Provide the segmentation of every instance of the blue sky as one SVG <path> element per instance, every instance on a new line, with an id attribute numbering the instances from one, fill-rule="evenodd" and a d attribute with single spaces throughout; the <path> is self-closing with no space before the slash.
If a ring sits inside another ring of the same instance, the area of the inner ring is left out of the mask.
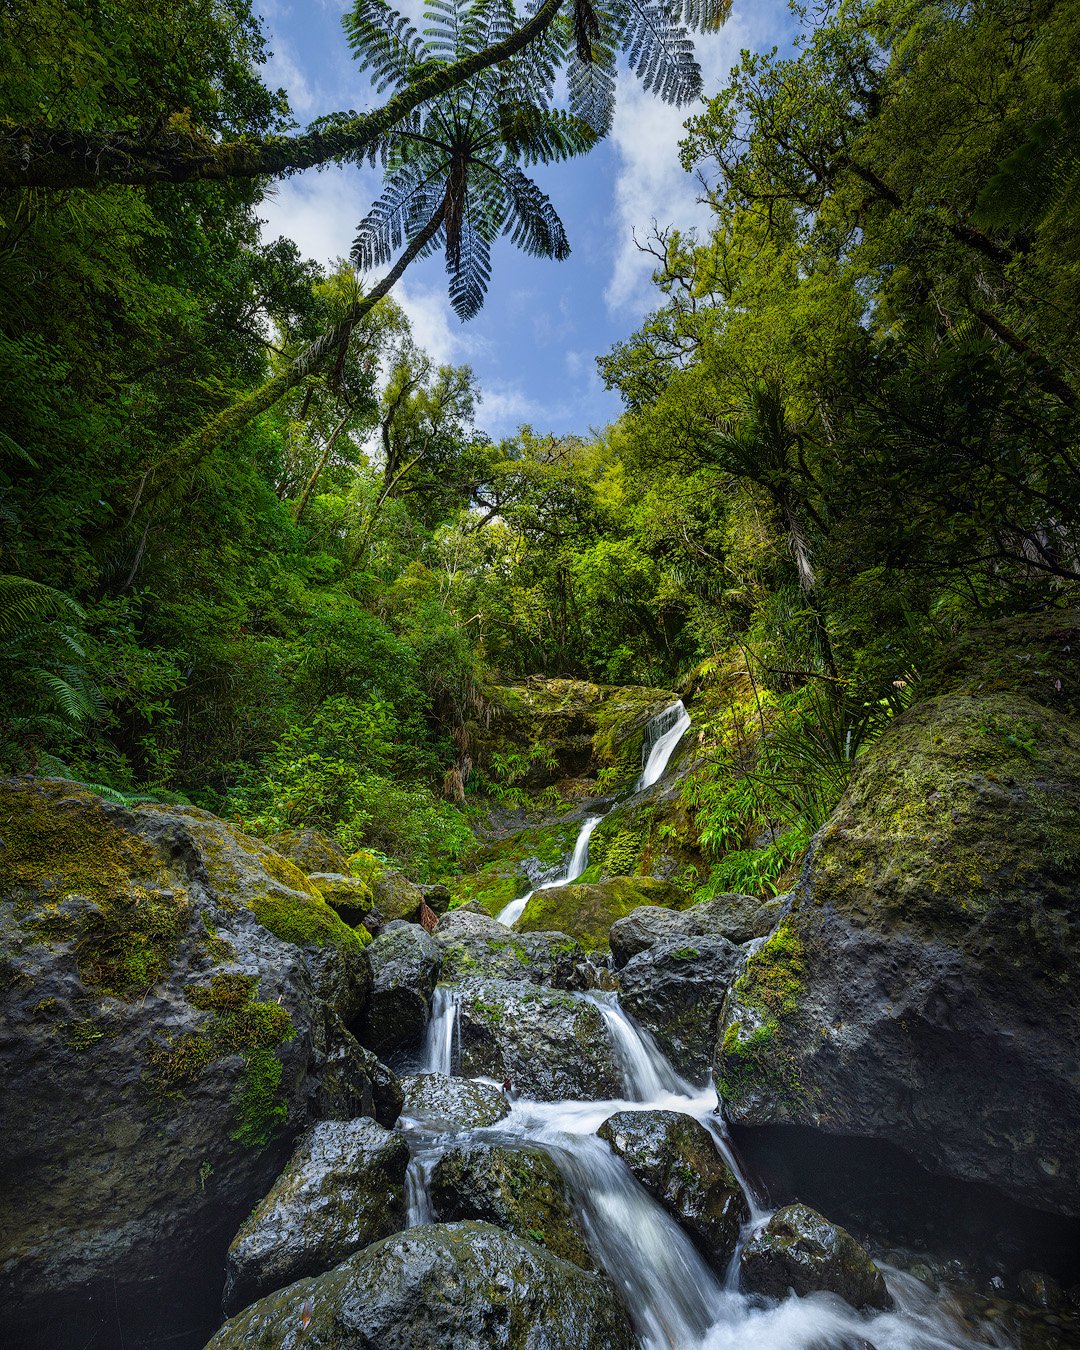
<path id="1" fill-rule="evenodd" d="M 438 256 L 415 263 L 393 293 L 410 316 L 417 341 L 438 361 L 472 365 L 483 393 L 476 424 L 497 438 L 528 422 L 538 433 L 586 433 L 613 420 L 621 412 L 617 395 L 602 389 L 594 359 L 634 331 L 657 302 L 648 263 L 632 242 L 647 235 L 651 221 L 686 228 L 707 223 L 693 178 L 681 172 L 676 153 L 683 123 L 694 108 L 674 109 L 645 93 L 634 77 L 624 73 L 619 82 L 617 112 L 611 137 L 582 160 L 539 168 L 534 175 L 552 199 L 567 228 L 573 254 L 563 263 L 526 257 L 501 240 L 494 253 L 492 281 L 483 311 L 469 323 L 461 324 L 448 306 L 442 260 Z M 342 0 L 255 0 L 274 53 L 264 73 L 268 83 L 288 89 L 295 118 L 302 125 L 328 111 L 378 106 L 363 76 L 358 76 L 341 27 Z M 305 255 L 324 263 L 348 254 L 356 225 L 380 190 L 377 172 L 349 167 L 310 171 L 278 184 L 261 209 L 266 237 L 291 236 Z M 707 95 L 719 90 L 743 48 L 762 49 L 789 44 L 795 24 L 784 0 L 735 0 L 731 16 L 721 32 L 695 38 Z M 422 0 L 403 6 L 413 13 Z"/>

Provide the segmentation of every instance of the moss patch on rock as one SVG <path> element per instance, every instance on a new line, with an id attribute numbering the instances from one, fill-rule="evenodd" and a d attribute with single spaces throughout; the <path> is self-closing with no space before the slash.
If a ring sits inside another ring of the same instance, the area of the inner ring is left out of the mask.
<path id="1" fill-rule="evenodd" d="M 534 892 L 514 927 L 521 932 L 559 931 L 573 937 L 587 950 L 607 948 L 610 925 L 641 905 L 653 905 L 679 910 L 691 904 L 691 896 L 667 882 L 648 877 L 612 877 L 594 884 L 572 884 Z"/>
<path id="2" fill-rule="evenodd" d="M 296 1035 L 290 1012 L 277 1002 L 256 1000 L 257 978 L 239 973 L 225 972 L 214 975 L 208 985 L 193 984 L 185 991 L 189 1004 L 207 1014 L 205 1022 L 196 1030 L 157 1045 L 151 1055 L 151 1072 L 148 1085 L 156 1099 L 185 1098 L 204 1071 L 215 1061 L 234 1054 L 242 1055 L 245 1067 L 233 1099 L 237 1115 L 233 1140 L 258 1147 L 266 1144 L 287 1115 L 287 1108 L 278 1093 L 282 1077 L 282 1064 L 275 1050 Z"/>
<path id="3" fill-rule="evenodd" d="M 157 850 L 113 820 L 120 808 L 108 807 L 92 794 L 67 783 L 44 780 L 31 784 L 15 782 L 0 786 L 0 860 L 4 889 L 13 900 L 22 927 L 47 944 L 72 943 L 80 976 L 84 984 L 122 999 L 142 994 L 162 977 L 191 916 L 187 894 L 172 882 Z"/>
<path id="4" fill-rule="evenodd" d="M 523 830 L 480 849 L 467 860 L 464 874 L 450 883 L 452 909 L 477 900 L 493 918 L 510 902 L 530 889 L 533 884 L 528 863 L 537 877 L 555 870 L 571 851 L 580 828 L 580 821 L 558 822 L 545 826 Z"/>

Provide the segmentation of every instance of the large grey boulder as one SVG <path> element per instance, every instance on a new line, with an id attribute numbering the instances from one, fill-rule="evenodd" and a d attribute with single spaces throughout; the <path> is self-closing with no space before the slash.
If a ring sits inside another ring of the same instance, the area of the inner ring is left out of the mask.
<path id="1" fill-rule="evenodd" d="M 623 1077 L 603 1019 L 596 1005 L 572 994 L 526 983 L 492 979 L 472 979 L 461 982 L 460 1031 L 461 1072 L 467 1076 L 488 1076 L 500 1081 L 509 1078 L 517 1094 L 544 1101 L 577 1099 L 598 1100 L 622 1095 Z"/>
<path id="2" fill-rule="evenodd" d="M 387 1131 L 372 1120 L 362 1119 L 319 1123 L 303 1136 L 283 1172 L 237 1233 L 228 1249 L 223 1307 L 228 1314 L 300 1278 L 326 1272 L 357 1250 L 405 1227 L 406 1213 L 404 1182 L 410 1152 L 402 1135 Z"/>
<path id="3" fill-rule="evenodd" d="M 836 1293 L 856 1308 L 887 1309 L 894 1306 L 880 1271 L 863 1248 L 845 1229 L 833 1224 L 807 1205 L 793 1204 L 776 1211 L 766 1226 L 749 1241 L 740 1258 L 740 1276 L 744 1287 L 749 1291 L 783 1299 L 791 1290 L 800 1296 L 819 1291 Z"/>
<path id="4" fill-rule="evenodd" d="M 538 1147 L 513 1148 L 494 1144 L 472 1144 L 449 1149 L 437 1162 L 431 1174 L 431 1198 L 438 1217 L 445 1221 L 468 1219 L 486 1220 L 521 1238 L 530 1238 L 561 1258 L 588 1269 L 595 1268 L 568 1188 L 550 1155 Z"/>
<path id="5" fill-rule="evenodd" d="M 613 1286 L 603 1277 L 562 1260 L 532 1242 L 520 1240 L 487 1223 L 467 1222 L 416 1227 L 366 1248 L 325 1276 L 301 1281 L 262 1300 L 223 1325 L 206 1350 L 281 1350 L 294 1345 L 309 1350 L 524 1350 L 636 1350 L 637 1342 Z M 306 1307 L 311 1321 L 302 1332 L 301 1317 Z"/>
<path id="6" fill-rule="evenodd" d="M 994 1185 L 1030 1206 L 1073 1216 L 1080 1214 L 1080 1159 L 1074 1122 L 1080 1117 L 1080 784 L 1080 614 L 1057 611 L 987 630 L 965 641 L 928 685 L 936 692 L 901 715 L 857 761 L 846 795 L 817 838 L 786 917 L 737 978 L 730 993 L 717 1051 L 717 1081 L 730 1117 L 746 1124 L 793 1121 L 837 1134 L 887 1139 L 931 1170 Z"/>
<path id="7" fill-rule="evenodd" d="M 216 1302 L 225 1247 L 238 1222 L 267 1190 L 299 1132 L 319 1115 L 353 1109 L 364 1084 L 350 1066 L 354 1042 L 346 1029 L 363 1013 L 371 976 L 361 944 L 293 863 L 219 819 L 193 808 L 116 806 L 68 782 L 16 780 L 0 785 L 0 1072 L 5 1085 L 0 1143 L 0 1252 L 9 1321 L 46 1315 L 79 1331 L 68 1300 L 85 1307 L 106 1296 L 120 1317 L 148 1315 L 152 1290 L 158 1331 L 167 1329 L 165 1288 L 185 1271 L 185 1316 L 190 1322 L 203 1299 Z"/>
<path id="8" fill-rule="evenodd" d="M 441 918 L 432 936 L 444 952 L 443 980 L 451 980 L 471 976 L 483 976 L 511 980 L 523 980 L 562 989 L 586 989 L 596 984 L 598 974 L 578 942 L 561 932 L 516 933 L 490 917 L 461 908 Z"/>
<path id="9" fill-rule="evenodd" d="M 723 936 L 665 937 L 629 959 L 617 975 L 622 1008 L 650 1033 L 677 1070 L 686 1077 L 702 1083 L 708 1079 L 715 1048 L 719 1020 L 728 988 L 745 954 Z"/>
<path id="10" fill-rule="evenodd" d="M 502 1089 L 466 1079 L 431 1073 L 404 1076 L 401 1081 L 404 1092 L 402 1114 L 426 1128 L 440 1132 L 482 1128 L 495 1124 L 509 1113 L 509 1103 Z"/>
<path id="11" fill-rule="evenodd" d="M 787 900 L 786 896 L 768 900 L 734 893 L 725 894 L 681 910 L 664 908 L 654 905 L 642 905 L 612 924 L 609 937 L 613 964 L 618 968 L 638 954 L 665 940 L 698 937 L 722 937 L 737 945 L 767 935 L 775 925 Z"/>
<path id="12" fill-rule="evenodd" d="M 418 1053 L 422 1045 L 431 1009 L 431 1000 L 442 962 L 441 949 L 419 925 L 399 924 L 382 933 L 367 949 L 373 980 L 371 996 L 361 1030 L 361 1040 L 381 1058 L 393 1065 L 401 1065 Z"/>
<path id="13" fill-rule="evenodd" d="M 626 1163 L 636 1178 L 685 1230 L 710 1265 L 723 1277 L 735 1252 L 742 1225 L 750 1215 L 747 1204 L 737 1180 L 706 1129 L 694 1118 L 675 1111 L 622 1111 L 608 1118 L 597 1132 Z"/>

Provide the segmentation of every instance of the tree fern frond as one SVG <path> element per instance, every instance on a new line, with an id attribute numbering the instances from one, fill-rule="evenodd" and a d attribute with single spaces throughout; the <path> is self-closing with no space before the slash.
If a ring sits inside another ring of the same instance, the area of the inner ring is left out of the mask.
<path id="1" fill-rule="evenodd" d="M 71 597 L 58 590 L 23 577 L 12 575 L 0 575 L 0 640 L 9 641 L 18 635 L 53 620 L 62 620 L 78 623 L 85 617 L 82 609 Z"/>
<path id="2" fill-rule="evenodd" d="M 616 68 L 614 54 L 609 48 L 601 57 L 594 46 L 594 59 L 587 63 L 572 55 L 568 65 L 568 100 L 571 113 L 589 125 L 598 137 L 606 136 L 611 129 L 615 103 Z"/>
<path id="3" fill-rule="evenodd" d="M 0 450 L 9 458 L 26 464 L 33 469 L 37 467 L 35 460 L 28 451 L 4 432 L 0 430 Z"/>
<path id="4" fill-rule="evenodd" d="M 588 151 L 596 144 L 598 137 L 593 127 L 582 119 L 560 110 L 549 111 L 530 103 L 514 103 L 498 108 L 501 143 L 512 157 L 527 164 L 561 161 Z"/>
<path id="5" fill-rule="evenodd" d="M 373 205 L 358 227 L 351 254 L 354 264 L 363 271 L 369 271 L 388 262 L 393 253 L 428 221 L 438 206 L 442 192 L 441 185 L 429 176 L 423 176 L 424 165 L 401 165 L 397 172 L 388 177 L 382 195 Z"/>
<path id="6" fill-rule="evenodd" d="M 683 104 L 699 95 L 702 88 L 701 72 L 695 58 L 693 44 L 685 28 L 674 21 L 669 10 L 657 0 L 622 0 L 617 9 L 618 40 L 632 70 L 638 75 L 647 91 L 654 93 L 665 102 Z"/>
<path id="7" fill-rule="evenodd" d="M 448 254 L 447 269 L 450 276 L 449 299 L 456 314 L 464 321 L 474 317 L 482 307 L 491 273 L 490 242 L 485 236 L 483 214 L 477 220 L 471 211 L 466 211 L 462 217 L 458 233 L 458 244 L 453 263 Z"/>
<path id="8" fill-rule="evenodd" d="M 416 68 L 427 56 L 422 39 L 408 19 L 383 0 L 355 0 L 352 10 L 342 18 L 349 45 L 352 49 L 361 71 L 370 71 L 375 90 L 380 93 L 390 86 L 403 87 L 413 77 Z"/>
<path id="9" fill-rule="evenodd" d="M 514 244 L 530 254 L 562 260 L 569 256 L 570 247 L 563 224 L 547 195 L 515 165 L 507 165 L 501 175 L 508 206 L 506 230 Z"/>
<path id="10" fill-rule="evenodd" d="M 730 15 L 733 0 L 670 0 L 669 11 L 673 20 L 693 30 L 705 32 L 718 30 L 724 24 Z"/>

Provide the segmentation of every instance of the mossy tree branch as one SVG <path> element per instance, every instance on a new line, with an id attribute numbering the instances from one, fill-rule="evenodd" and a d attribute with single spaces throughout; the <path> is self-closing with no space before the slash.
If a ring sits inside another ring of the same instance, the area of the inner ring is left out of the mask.
<path id="1" fill-rule="evenodd" d="M 83 131 L 72 127 L 0 125 L 0 190 L 35 188 L 65 190 L 121 184 L 135 186 L 259 177 L 279 177 L 325 163 L 355 160 L 414 108 L 457 87 L 481 71 L 509 59 L 542 34 L 555 18 L 564 0 L 546 0 L 530 20 L 501 41 L 448 65 L 436 65 L 376 109 L 336 126 L 291 137 L 246 138 L 218 143 L 192 129 L 179 114 L 168 120 L 158 134 L 149 137 L 122 130 Z"/>

